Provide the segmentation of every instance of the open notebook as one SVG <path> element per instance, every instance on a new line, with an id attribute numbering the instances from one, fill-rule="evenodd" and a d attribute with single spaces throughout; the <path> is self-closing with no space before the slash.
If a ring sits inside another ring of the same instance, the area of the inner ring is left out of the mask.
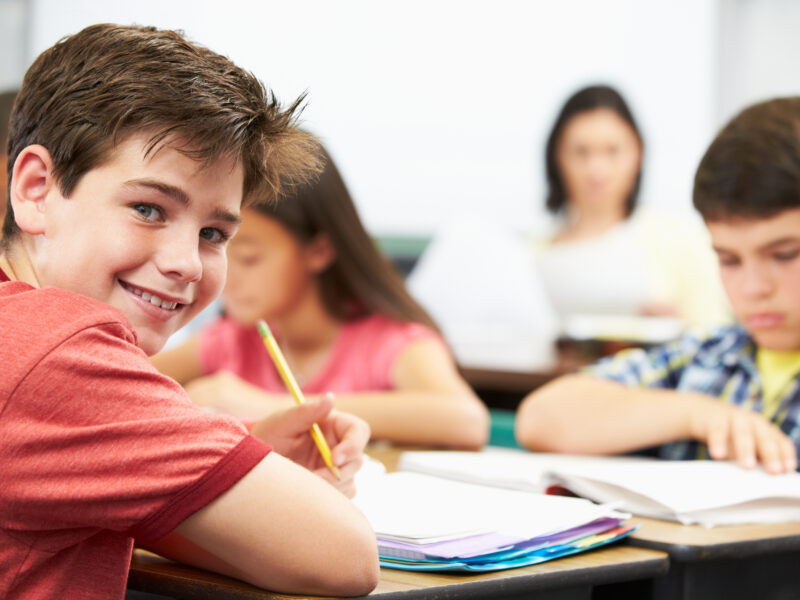
<path id="1" fill-rule="evenodd" d="M 692 524 L 714 525 L 800 521 L 800 474 L 770 475 L 760 469 L 744 470 L 732 463 L 708 461 L 665 461 L 651 458 L 582 456 L 535 453 L 499 448 L 488 448 L 480 452 L 435 451 L 427 452 L 406 452 L 401 457 L 398 469 L 405 471 L 415 471 L 463 481 L 519 490 L 542 491 L 552 485 L 562 486 L 582 497 L 603 503 L 618 501 L 621 509 L 640 515 Z"/>

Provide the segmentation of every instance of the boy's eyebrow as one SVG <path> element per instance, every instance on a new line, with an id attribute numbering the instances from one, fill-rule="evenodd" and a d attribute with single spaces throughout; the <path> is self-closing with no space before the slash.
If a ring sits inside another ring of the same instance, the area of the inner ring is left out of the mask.
<path id="1" fill-rule="evenodd" d="M 787 236 L 776 240 L 772 241 L 762 247 L 762 249 L 766 250 L 789 243 L 797 243 L 800 239 L 795 236 Z"/>
<path id="2" fill-rule="evenodd" d="M 190 198 L 183 190 L 178 187 L 170 185 L 160 181 L 151 179 L 135 179 L 124 182 L 124 187 L 144 187 L 152 189 L 177 201 L 181 204 L 188 207 L 191 202 Z M 216 219 L 238 225 L 242 220 L 241 216 L 222 209 L 216 209 L 212 216 Z"/>

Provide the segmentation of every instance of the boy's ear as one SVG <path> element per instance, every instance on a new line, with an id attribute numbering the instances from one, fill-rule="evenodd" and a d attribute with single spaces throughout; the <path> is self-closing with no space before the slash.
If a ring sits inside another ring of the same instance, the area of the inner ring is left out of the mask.
<path id="1" fill-rule="evenodd" d="M 329 237 L 324 234 L 318 234 L 305 248 L 307 264 L 312 273 L 320 273 L 330 266 L 336 258 L 336 251 Z"/>
<path id="2" fill-rule="evenodd" d="M 48 150 L 40 145 L 31 145 L 23 149 L 17 157 L 12 172 L 12 180 L 10 188 L 10 198 L 14 213 L 15 221 L 23 232 L 33 235 L 43 234 L 45 230 L 45 201 L 50 190 L 56 183 L 53 174 L 53 160 Z"/>

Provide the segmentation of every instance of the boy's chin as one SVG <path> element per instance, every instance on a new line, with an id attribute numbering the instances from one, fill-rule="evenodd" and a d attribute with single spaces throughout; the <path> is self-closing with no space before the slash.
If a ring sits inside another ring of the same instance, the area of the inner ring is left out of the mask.
<path id="1" fill-rule="evenodd" d="M 158 336 L 150 334 L 145 336 L 140 336 L 138 340 L 138 346 L 149 356 L 153 356 L 162 350 L 168 338 L 164 336 Z"/>
<path id="2" fill-rule="evenodd" d="M 800 352 L 800 335 L 796 336 L 792 335 L 768 334 L 761 333 L 761 334 L 751 332 L 751 336 L 758 347 L 767 350 L 786 352 Z"/>

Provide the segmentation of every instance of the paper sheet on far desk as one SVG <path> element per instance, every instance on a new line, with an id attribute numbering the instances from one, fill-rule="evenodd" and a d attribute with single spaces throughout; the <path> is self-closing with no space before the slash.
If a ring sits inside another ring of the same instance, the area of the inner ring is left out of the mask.
<path id="1" fill-rule="evenodd" d="M 598 505 L 583 499 L 553 496 L 464 483 L 411 472 L 399 472 L 371 479 L 360 487 L 353 501 L 364 512 L 379 538 L 418 544 L 426 544 L 490 533 L 508 534 L 522 540 L 542 536 L 583 525 L 596 519 L 619 514 L 609 507 Z"/>
<path id="2" fill-rule="evenodd" d="M 634 457 L 577 456 L 526 452 L 504 449 L 489 448 L 479 452 L 407 452 L 400 457 L 399 468 L 467 481 L 516 489 L 540 490 L 554 483 L 561 484 L 580 495 L 600 502 L 621 501 L 621 508 L 639 515 L 678 521 L 686 524 L 697 523 L 708 526 L 734 524 L 800 521 L 800 474 L 769 475 L 761 469 L 744 470 L 731 463 L 708 461 L 671 461 Z"/>

